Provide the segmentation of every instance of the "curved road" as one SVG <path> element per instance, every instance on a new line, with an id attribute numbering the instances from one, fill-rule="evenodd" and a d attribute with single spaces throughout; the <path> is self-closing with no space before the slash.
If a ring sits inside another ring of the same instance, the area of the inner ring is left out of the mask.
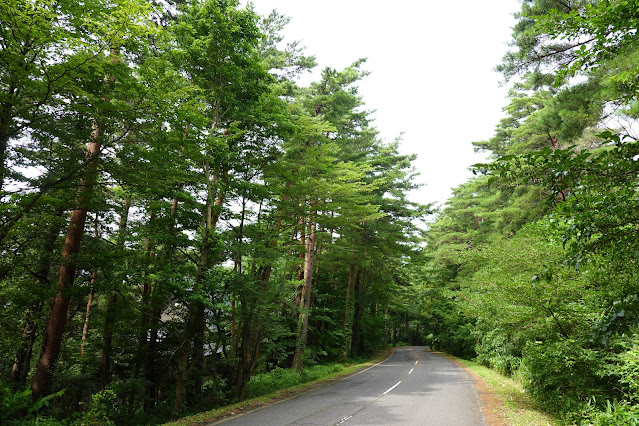
<path id="1" fill-rule="evenodd" d="M 473 378 L 464 370 L 442 356 L 425 351 L 425 347 L 398 347 L 389 359 L 338 382 L 298 396 L 243 414 L 223 420 L 212 424 L 273 426 L 288 425 L 450 425 L 485 425 Z"/>

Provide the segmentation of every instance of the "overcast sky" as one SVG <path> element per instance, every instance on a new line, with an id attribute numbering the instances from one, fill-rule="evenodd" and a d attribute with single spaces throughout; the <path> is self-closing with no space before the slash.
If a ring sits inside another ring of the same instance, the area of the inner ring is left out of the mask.
<path id="1" fill-rule="evenodd" d="M 287 0 L 253 0 L 255 11 L 264 16 L 274 9 L 292 18 L 284 33 L 286 41 L 300 40 L 308 53 L 316 56 L 320 69 L 326 66 L 342 69 L 361 57 L 369 58 L 363 68 L 372 73 L 358 85 L 367 107 L 376 110 L 374 123 L 384 139 L 391 141 L 404 132 L 401 153 L 417 153 L 415 165 L 421 175 L 418 180 L 426 186 L 411 196 L 414 201 L 442 203 L 451 195 L 451 189 L 470 178 L 469 166 L 484 159 L 474 152 L 470 142 L 490 138 L 506 104 L 507 89 L 500 86 L 501 76 L 493 71 L 507 49 L 515 19 L 511 15 L 521 7 L 518 0 L 458 0 L 454 2 L 409 0 L 384 1 L 372 0 L 325 0 L 321 1 Z"/>

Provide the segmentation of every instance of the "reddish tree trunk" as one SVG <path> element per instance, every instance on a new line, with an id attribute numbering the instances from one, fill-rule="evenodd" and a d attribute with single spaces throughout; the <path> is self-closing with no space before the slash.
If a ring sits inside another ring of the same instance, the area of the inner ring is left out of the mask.
<path id="1" fill-rule="evenodd" d="M 44 336 L 41 353 L 32 384 L 32 393 L 35 398 L 42 396 L 46 391 L 58 357 L 70 302 L 69 289 L 73 284 L 76 271 L 76 262 L 74 258 L 79 251 L 88 211 L 87 207 L 94 185 L 98 158 L 101 146 L 102 131 L 98 123 L 94 122 L 90 141 L 87 146 L 87 155 L 89 163 L 87 173 L 81 182 L 76 200 L 76 208 L 72 211 L 62 254 L 63 262 L 60 267 L 57 289 L 58 291 L 50 311 Z"/>

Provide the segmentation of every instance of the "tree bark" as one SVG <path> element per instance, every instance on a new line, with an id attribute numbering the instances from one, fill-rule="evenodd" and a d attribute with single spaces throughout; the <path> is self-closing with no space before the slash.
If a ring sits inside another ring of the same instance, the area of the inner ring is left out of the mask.
<path id="1" fill-rule="evenodd" d="M 303 368 L 304 360 L 304 353 L 306 348 L 308 329 L 308 322 L 311 298 L 311 289 L 313 277 L 315 253 L 316 230 L 315 211 L 312 207 L 308 220 L 309 234 L 306 239 L 306 249 L 304 265 L 304 284 L 303 299 L 304 305 L 300 315 L 300 323 L 298 336 L 296 344 L 296 348 L 293 360 L 293 368 L 300 370 Z"/>
<path id="2" fill-rule="evenodd" d="M 82 178 L 76 199 L 76 207 L 72 212 L 62 254 L 63 261 L 60 267 L 57 287 L 58 291 L 53 303 L 47 323 L 40 358 L 36 367 L 36 372 L 32 384 L 32 394 L 36 399 L 47 392 L 47 388 L 55 366 L 62 341 L 70 300 L 69 290 L 75 278 L 76 268 L 75 256 L 79 251 L 86 220 L 89 200 L 94 187 L 103 131 L 97 121 L 94 121 L 90 141 L 87 146 L 87 174 Z"/>

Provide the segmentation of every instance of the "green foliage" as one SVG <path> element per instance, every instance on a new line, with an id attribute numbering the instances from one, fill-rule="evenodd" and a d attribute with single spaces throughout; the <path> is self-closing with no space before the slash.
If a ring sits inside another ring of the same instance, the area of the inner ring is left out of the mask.
<path id="1" fill-rule="evenodd" d="M 331 364 L 317 365 L 305 368 L 303 370 L 276 368 L 269 372 L 253 375 L 247 385 L 245 397 L 250 398 L 266 395 L 275 391 L 281 390 L 292 387 L 319 379 L 333 373 L 336 373 L 344 369 L 343 365 L 335 363 Z"/>
<path id="2" fill-rule="evenodd" d="M 4 425 L 14 425 L 37 424 L 45 423 L 48 424 L 62 424 L 46 417 L 40 416 L 39 411 L 49 406 L 52 401 L 63 394 L 64 390 L 33 400 L 30 389 L 22 391 L 14 392 L 6 382 L 0 380 L 0 422 Z"/>
<path id="3" fill-rule="evenodd" d="M 118 401 L 115 392 L 107 389 L 91 396 L 91 403 L 88 410 L 82 415 L 82 420 L 75 422 L 78 426 L 89 426 L 106 425 L 110 426 L 116 424 L 113 420 L 116 416 L 114 411 L 117 410 Z"/>
<path id="4" fill-rule="evenodd" d="M 627 402 L 620 402 L 615 400 L 612 402 L 606 400 L 605 405 L 597 404 L 597 400 L 593 397 L 579 415 L 568 419 L 580 424 L 587 425 L 609 426 L 624 425 L 634 426 L 639 425 L 639 410 L 638 406 Z"/>

